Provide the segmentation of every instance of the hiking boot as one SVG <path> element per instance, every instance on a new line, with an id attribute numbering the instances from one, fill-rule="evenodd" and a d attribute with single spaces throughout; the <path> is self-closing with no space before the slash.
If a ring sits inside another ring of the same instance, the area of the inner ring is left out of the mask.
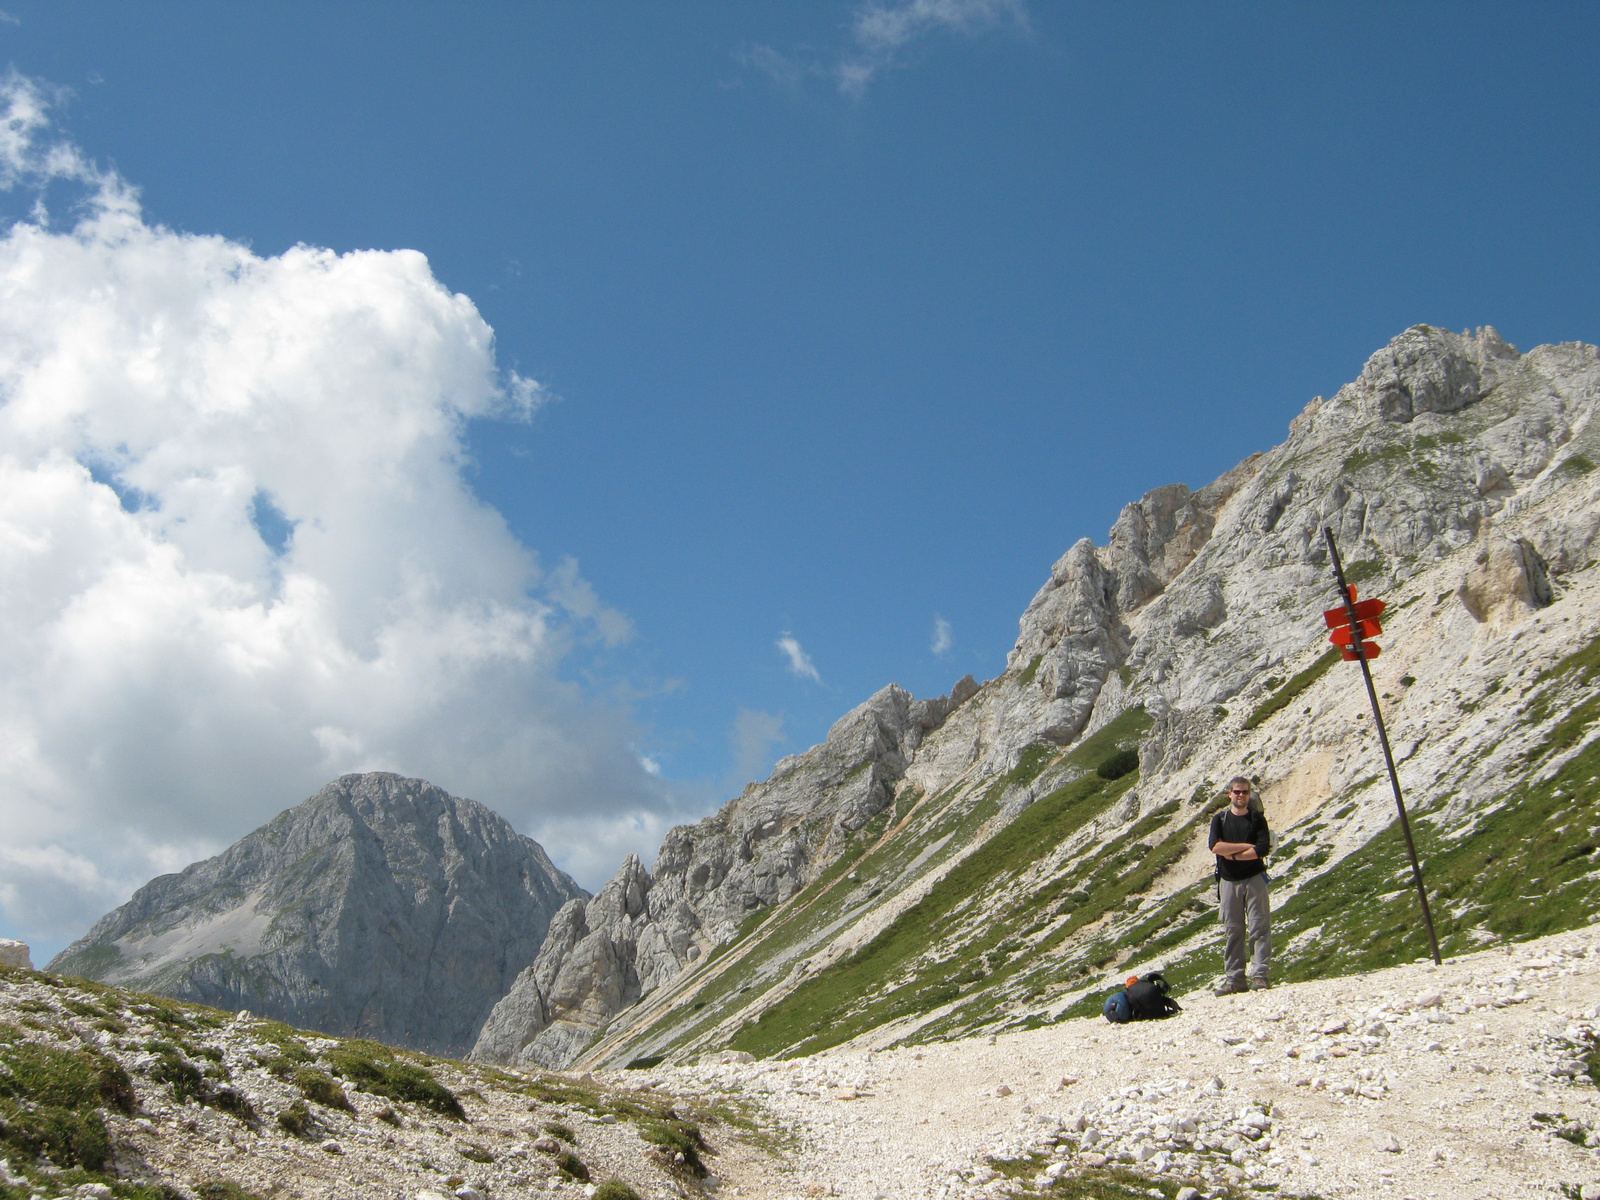
<path id="1" fill-rule="evenodd" d="M 1220 997 L 1249 991 L 1248 985 L 1243 981 L 1225 980 L 1213 990 L 1213 994 Z"/>
<path id="2" fill-rule="evenodd" d="M 1253 991 L 1258 991 L 1269 990 L 1271 985 L 1268 979 L 1264 977 L 1250 979 L 1249 989 Z"/>

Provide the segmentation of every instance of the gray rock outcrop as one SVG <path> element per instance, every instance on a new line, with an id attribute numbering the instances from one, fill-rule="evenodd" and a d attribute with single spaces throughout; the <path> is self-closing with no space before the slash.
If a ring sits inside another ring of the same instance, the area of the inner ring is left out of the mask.
<path id="1" fill-rule="evenodd" d="M 15 969 L 32 970 L 32 965 L 29 946 L 24 942 L 12 939 L 0 939 L 0 966 Z"/>
<path id="2" fill-rule="evenodd" d="M 152 881 L 54 959 L 49 969 L 237 1010 L 244 1009 L 336 1035 L 359 1035 L 455 1058 L 465 1055 L 490 1009 L 538 954 L 553 916 L 569 901 L 581 903 L 587 894 L 551 863 L 543 849 L 482 804 L 452 796 L 422 780 L 374 772 L 342 777 L 213 858 Z"/>
<path id="3" fill-rule="evenodd" d="M 824 743 L 780 761 L 766 783 L 748 785 L 743 794 L 697 824 L 673 828 L 664 839 L 652 876 L 631 854 L 614 879 L 590 902 L 571 902 L 557 915 L 539 959 L 520 975 L 484 1025 L 470 1056 L 476 1061 L 532 1066 L 565 1067 L 612 1017 L 674 977 L 703 954 L 735 936 L 745 919 L 798 893 L 836 858 L 848 833 L 859 829 L 894 801 L 893 787 L 924 738 L 978 690 L 969 676 L 946 697 L 918 701 L 898 685 L 888 685 L 835 723 Z"/>

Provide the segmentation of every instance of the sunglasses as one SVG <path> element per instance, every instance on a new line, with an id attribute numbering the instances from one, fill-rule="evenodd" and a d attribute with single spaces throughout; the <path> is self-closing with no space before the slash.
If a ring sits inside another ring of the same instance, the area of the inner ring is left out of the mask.
<path id="1" fill-rule="evenodd" d="M 1230 794 L 1235 795 L 1251 795 L 1250 789 L 1230 789 Z"/>

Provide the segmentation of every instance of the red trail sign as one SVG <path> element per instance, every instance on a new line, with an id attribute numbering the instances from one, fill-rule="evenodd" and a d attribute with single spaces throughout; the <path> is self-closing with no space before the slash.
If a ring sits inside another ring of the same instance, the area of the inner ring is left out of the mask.
<path id="1" fill-rule="evenodd" d="M 1325 527 L 1324 534 L 1343 604 L 1323 612 L 1325 622 L 1332 631 L 1329 640 L 1340 648 L 1342 656 L 1346 661 L 1359 661 L 1400 819 L 1434 962 L 1441 961 L 1434 927 L 1395 764 L 1368 662 L 1381 654 L 1381 647 L 1375 642 L 1363 640 L 1383 633 L 1378 619 L 1386 607 L 1385 602 L 1376 598 L 1358 602 L 1356 585 L 1347 583 L 1331 528 Z"/>

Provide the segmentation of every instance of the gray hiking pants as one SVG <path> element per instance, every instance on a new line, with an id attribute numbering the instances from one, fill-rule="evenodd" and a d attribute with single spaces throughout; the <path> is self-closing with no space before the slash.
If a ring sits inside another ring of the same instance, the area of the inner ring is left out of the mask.
<path id="1" fill-rule="evenodd" d="M 1249 976 L 1262 982 L 1268 979 L 1271 952 L 1268 880 L 1262 873 L 1241 881 L 1219 880 L 1220 918 L 1226 933 L 1224 978 L 1230 983 L 1243 984 L 1246 979 L 1246 935 L 1248 930 L 1251 951 Z"/>

